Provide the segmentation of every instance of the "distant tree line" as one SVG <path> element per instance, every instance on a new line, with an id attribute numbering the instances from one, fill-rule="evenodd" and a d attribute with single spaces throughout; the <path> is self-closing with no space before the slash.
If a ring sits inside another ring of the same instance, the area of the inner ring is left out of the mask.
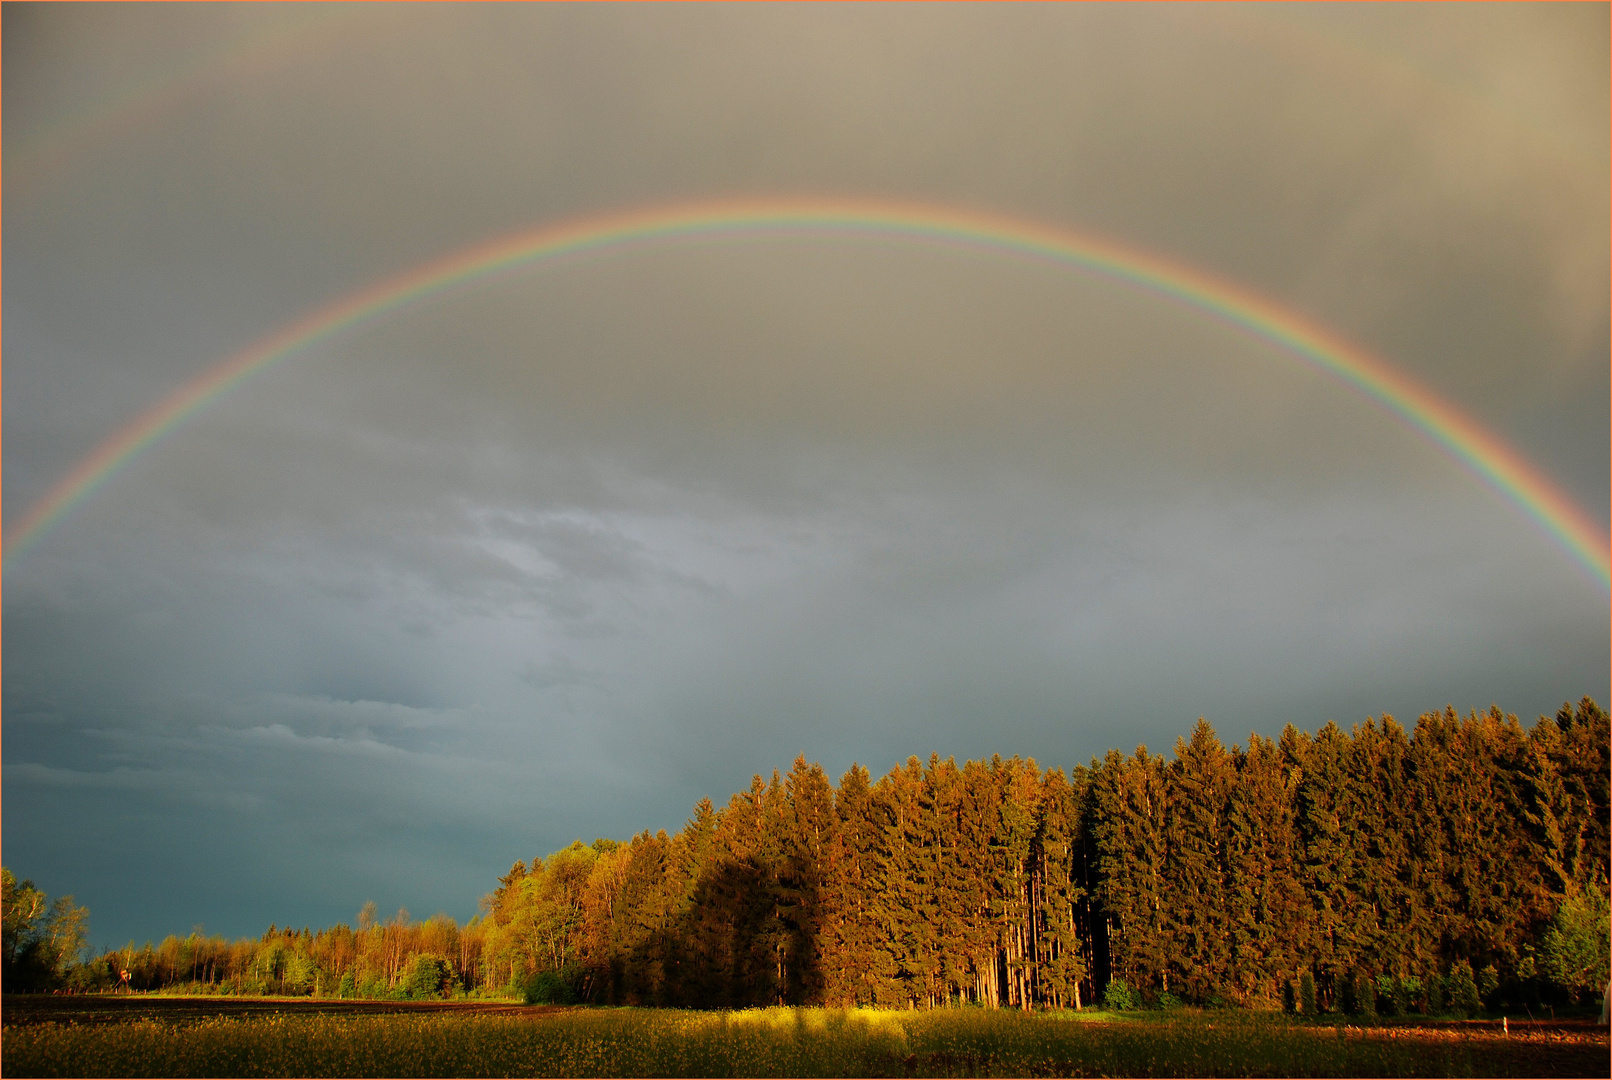
<path id="1" fill-rule="evenodd" d="M 1237 1005 L 1302 1011 L 1444 1011 L 1586 1000 L 1605 987 L 1608 967 L 1609 805 L 1612 741 L 1607 715 L 1589 698 L 1527 728 L 1500 712 L 1426 714 L 1409 735 L 1389 717 L 1308 735 L 1293 729 L 1228 750 L 1202 719 L 1169 760 L 1140 748 L 1064 772 L 1021 760 L 912 759 L 876 780 L 855 765 L 833 786 L 820 767 L 798 758 L 789 774 L 756 779 L 720 809 L 702 799 L 681 831 L 581 844 L 512 867 L 465 927 L 446 917 L 377 921 L 369 904 L 355 928 L 279 930 L 239 943 L 196 935 L 104 953 L 59 976 L 75 986 L 380 997 L 523 993 L 531 1000 L 721 1007 L 781 1004 L 1031 1007 Z"/>

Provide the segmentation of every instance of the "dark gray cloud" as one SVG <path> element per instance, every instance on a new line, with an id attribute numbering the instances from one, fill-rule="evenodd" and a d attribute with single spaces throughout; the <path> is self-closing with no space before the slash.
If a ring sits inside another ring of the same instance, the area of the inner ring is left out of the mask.
<path id="1" fill-rule="evenodd" d="M 679 825 L 695 798 L 725 795 L 802 751 L 837 774 L 856 759 L 878 771 L 909 754 L 1026 754 L 1062 766 L 1142 742 L 1164 749 L 1201 714 L 1226 737 L 1495 701 L 1528 717 L 1586 692 L 1607 698 L 1607 593 L 1542 530 L 1402 422 L 1273 348 L 1151 293 L 1002 256 L 856 238 L 671 245 L 543 266 L 413 305 L 262 371 L 136 459 L 6 571 L 5 861 L 92 907 L 96 940 L 349 919 L 363 900 L 465 917 L 507 863 L 583 838 Z M 1241 282 L 1390 358 L 1527 453 L 1602 521 L 1607 517 L 1607 11 L 1603 8 L 665 7 L 8 7 L 5 16 L 5 513 L 14 522 L 102 438 L 232 351 L 342 293 L 486 237 L 572 215 L 688 198 L 802 193 L 926 199 L 1102 232 Z"/>

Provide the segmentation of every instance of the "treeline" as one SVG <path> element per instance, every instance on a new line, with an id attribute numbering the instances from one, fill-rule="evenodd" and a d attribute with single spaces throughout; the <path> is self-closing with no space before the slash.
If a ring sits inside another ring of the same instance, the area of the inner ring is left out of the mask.
<path id="1" fill-rule="evenodd" d="M 343 923 L 318 931 L 271 926 L 259 939 L 229 940 L 196 932 L 185 937 L 169 936 L 160 943 L 112 949 L 69 970 L 61 981 L 62 988 L 80 991 L 125 991 L 182 990 L 186 993 L 423 999 L 461 993 L 477 984 L 480 941 L 478 919 L 462 928 L 445 913 L 415 922 L 404 909 L 388 920 L 378 922 L 374 904 L 365 904 L 356 929 Z"/>
<path id="2" fill-rule="evenodd" d="M 1202 720 L 1168 760 L 1140 748 L 1063 772 L 1018 759 L 975 762 L 915 758 L 876 780 L 855 765 L 834 786 L 819 766 L 798 759 L 788 774 L 759 778 L 720 809 L 703 799 L 682 829 L 572 847 L 512 867 L 465 927 L 446 917 L 377 921 L 369 904 L 354 928 L 282 930 L 234 943 L 197 934 L 90 958 L 62 978 L 79 987 L 383 997 L 525 993 L 528 999 L 712 1007 L 783 1004 L 1053 1007 L 1190 1003 L 1364 1011 L 1563 1003 L 1599 992 L 1607 978 L 1609 720 L 1589 698 L 1527 728 L 1500 712 L 1424 714 L 1409 735 L 1389 717 L 1308 735 L 1293 729 L 1228 750 Z"/>
<path id="3" fill-rule="evenodd" d="M 1313 737 L 1293 729 L 1228 750 L 1202 720 L 1168 761 L 1141 748 L 1064 772 L 1017 759 L 974 762 L 914 758 L 875 781 L 855 766 L 833 788 L 819 767 L 798 759 L 789 775 L 758 778 L 720 810 L 704 800 L 678 835 L 640 833 L 627 845 L 579 845 L 528 866 L 517 863 L 486 903 L 482 977 L 495 982 L 533 972 L 587 1000 L 704 1007 L 810 1003 L 931 1007 L 953 1004 L 1078 1007 L 1103 989 L 1136 1003 L 1220 1003 L 1262 1007 L 1442 1009 L 1469 982 L 1490 1004 L 1569 998 L 1601 989 L 1607 977 L 1609 727 L 1606 714 L 1589 698 L 1527 728 L 1496 710 L 1461 718 L 1452 710 L 1422 716 L 1411 735 L 1388 717 L 1344 731 L 1331 723 Z"/>

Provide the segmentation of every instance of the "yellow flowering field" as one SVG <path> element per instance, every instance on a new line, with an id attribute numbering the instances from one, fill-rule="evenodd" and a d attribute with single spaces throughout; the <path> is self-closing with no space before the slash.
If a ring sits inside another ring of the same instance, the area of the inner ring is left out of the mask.
<path id="1" fill-rule="evenodd" d="M 114 1023 L 46 1022 L 6 1026 L 0 1051 L 6 1076 L 1245 1076 L 1605 1075 L 1608 1043 L 1603 1028 L 1495 1031 L 1488 1026 L 1430 1028 L 1309 1024 L 1278 1016 L 1227 1012 L 1130 1015 L 1026 1013 L 972 1009 L 908 1012 L 782 1008 L 733 1012 L 584 1008 L 536 1015 L 459 1010 L 389 1014 L 280 1014 L 171 1020 L 146 1018 Z"/>

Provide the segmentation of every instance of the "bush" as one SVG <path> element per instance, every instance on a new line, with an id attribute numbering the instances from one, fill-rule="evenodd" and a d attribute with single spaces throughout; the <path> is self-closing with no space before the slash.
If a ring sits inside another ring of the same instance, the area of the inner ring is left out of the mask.
<path id="1" fill-rule="evenodd" d="M 344 999 L 353 998 L 356 994 L 356 984 L 352 972 L 348 971 L 343 973 L 337 987 L 337 996 Z"/>
<path id="2" fill-rule="evenodd" d="M 1105 1008 L 1111 1011 L 1126 1011 L 1134 1009 L 1136 1005 L 1134 993 L 1123 978 L 1114 977 L 1110 979 L 1105 988 L 1103 996 L 1103 1003 Z"/>
<path id="3" fill-rule="evenodd" d="M 1360 1004 L 1358 998 L 1358 987 L 1355 974 L 1351 971 L 1335 979 L 1335 1006 L 1338 1011 L 1346 1015 L 1357 1015 L 1360 1010 Z"/>
<path id="4" fill-rule="evenodd" d="M 1499 1003 L 1498 996 L 1500 981 L 1497 968 L 1494 964 L 1489 964 L 1479 971 L 1476 979 L 1478 996 L 1482 1003 L 1483 1007 L 1493 1010 Z"/>
<path id="5" fill-rule="evenodd" d="M 1415 1006 L 1422 998 L 1424 988 L 1423 981 L 1415 976 L 1400 976 L 1395 979 L 1395 1001 L 1400 1015 L 1409 1015 Z"/>
<path id="6" fill-rule="evenodd" d="M 1476 1015 L 1481 1009 L 1481 1003 L 1470 963 L 1462 958 L 1451 965 L 1448 988 L 1449 1004 L 1452 1011 L 1468 1016 Z"/>
<path id="7" fill-rule="evenodd" d="M 451 976 L 449 965 L 440 957 L 430 954 L 416 954 L 400 987 L 410 999 L 424 999 L 438 996 Z"/>
<path id="8" fill-rule="evenodd" d="M 1297 1001 L 1295 988 L 1292 979 L 1286 979 L 1283 985 L 1281 996 L 1283 1013 L 1292 1014 L 1297 1011 Z"/>
<path id="9" fill-rule="evenodd" d="M 1609 931 L 1608 900 L 1599 887 L 1577 891 L 1563 902 L 1542 938 L 1539 952 L 1541 972 L 1551 981 L 1574 997 L 1598 992 L 1607 984 L 1609 971 L 1608 935 Z"/>
<path id="10" fill-rule="evenodd" d="M 1364 972 L 1357 969 L 1350 978 L 1356 1014 L 1373 1017 L 1377 1011 L 1377 988 L 1374 980 Z"/>
<path id="11" fill-rule="evenodd" d="M 1168 992 L 1163 992 L 1158 995 L 1157 1002 L 1157 1007 L 1161 1010 L 1168 1011 L 1178 1009 L 1182 1006 L 1183 1002 L 1178 996 Z"/>
<path id="12" fill-rule="evenodd" d="M 577 997 L 571 982 L 560 972 L 548 970 L 535 973 L 528 979 L 524 987 L 524 999 L 527 1004 L 576 1004 Z"/>
<path id="13" fill-rule="evenodd" d="M 1414 977 L 1396 975 L 1392 977 L 1379 977 L 1380 1000 L 1385 1014 L 1392 1016 L 1403 1016 L 1411 1013 L 1415 999 L 1421 990 L 1421 980 Z"/>
<path id="14" fill-rule="evenodd" d="M 1375 980 L 1374 988 L 1380 1009 L 1385 1016 L 1400 1016 L 1404 1011 L 1398 988 L 1400 981 L 1397 977 L 1388 975 L 1378 975 Z"/>
<path id="15" fill-rule="evenodd" d="M 1299 987 L 1300 1003 L 1304 1016 L 1317 1016 L 1317 1002 L 1315 982 L 1311 972 L 1306 971 L 1301 974 Z"/>
<path id="16" fill-rule="evenodd" d="M 1435 970 L 1429 972 L 1424 982 L 1426 988 L 1423 1011 L 1429 1015 L 1441 1015 L 1445 1011 L 1446 1005 L 1445 981 Z"/>

